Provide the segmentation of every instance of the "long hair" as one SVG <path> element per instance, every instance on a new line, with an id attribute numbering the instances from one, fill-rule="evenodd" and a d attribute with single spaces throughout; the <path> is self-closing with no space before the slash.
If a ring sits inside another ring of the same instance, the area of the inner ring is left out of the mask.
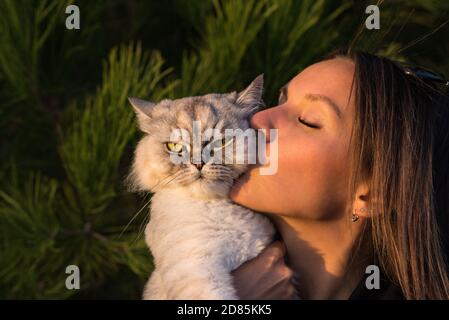
<path id="1" fill-rule="evenodd" d="M 353 87 L 355 91 L 355 112 L 351 142 L 351 161 L 350 194 L 354 196 L 356 187 L 361 181 L 369 183 L 369 207 L 371 214 L 369 221 L 372 245 L 379 264 L 390 280 L 400 286 L 406 299 L 449 299 L 449 285 L 447 255 L 449 250 L 448 241 L 449 221 L 449 100 L 448 95 L 426 81 L 413 74 L 407 74 L 402 66 L 388 59 L 361 52 L 346 52 L 344 56 L 355 62 L 355 73 Z"/>

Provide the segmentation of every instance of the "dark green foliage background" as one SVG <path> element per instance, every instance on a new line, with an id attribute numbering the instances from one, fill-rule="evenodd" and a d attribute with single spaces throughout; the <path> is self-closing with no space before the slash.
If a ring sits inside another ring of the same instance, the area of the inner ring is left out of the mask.
<path id="1" fill-rule="evenodd" d="M 265 100 L 268 105 L 274 105 L 280 87 L 306 66 L 321 59 L 334 48 L 350 44 L 367 17 L 365 10 L 370 1 L 270 0 L 175 0 L 153 1 L 121 0 L 98 1 L 84 0 L 0 0 L 0 298 L 54 299 L 65 298 L 139 298 L 144 283 L 152 269 L 151 257 L 142 239 L 150 195 L 134 195 L 127 192 L 123 183 L 139 133 L 134 122 L 134 115 L 126 99 L 129 95 L 154 100 L 241 89 L 260 73 L 265 73 L 266 87 Z M 449 24 L 449 1 L 385 1 L 381 6 L 381 30 L 363 30 L 356 43 L 357 47 L 400 60 L 428 67 L 449 75 Z M 81 13 L 81 30 L 65 29 L 65 7 L 72 3 L 79 6 Z M 81 290 L 65 289 L 65 267 L 72 264 L 79 265 L 81 272 Z"/>

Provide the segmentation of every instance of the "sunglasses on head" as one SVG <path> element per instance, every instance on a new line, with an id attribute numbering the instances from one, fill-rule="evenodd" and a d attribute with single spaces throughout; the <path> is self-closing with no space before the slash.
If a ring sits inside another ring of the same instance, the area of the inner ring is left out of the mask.
<path id="1" fill-rule="evenodd" d="M 406 74 L 413 75 L 419 78 L 424 81 L 430 81 L 434 83 L 441 84 L 447 88 L 449 88 L 449 80 L 447 79 L 442 75 L 426 69 L 420 67 L 408 66 L 403 66 L 403 69 Z"/>

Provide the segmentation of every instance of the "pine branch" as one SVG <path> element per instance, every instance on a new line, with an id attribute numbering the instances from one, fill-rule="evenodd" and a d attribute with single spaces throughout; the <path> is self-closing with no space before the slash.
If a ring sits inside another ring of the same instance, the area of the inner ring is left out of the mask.
<path id="1" fill-rule="evenodd" d="M 141 238 L 137 243 L 138 230 L 123 233 L 126 223 L 134 211 L 124 203 L 122 191 L 122 177 L 117 174 L 126 147 L 136 135 L 136 126 L 132 109 L 126 101 L 129 95 L 159 99 L 173 89 L 177 82 L 165 82 L 170 69 L 163 69 L 163 60 L 157 52 L 151 53 L 143 52 L 141 46 L 132 44 L 113 49 L 104 65 L 103 80 L 95 95 L 87 98 L 83 108 L 73 103 L 66 120 L 70 120 L 65 130 L 60 152 L 69 183 L 46 178 L 39 174 L 31 174 L 22 184 L 16 170 L 11 174 L 10 181 L 0 192 L 0 223 L 2 259 L 0 264 L 3 287 L 0 292 L 8 297 L 45 298 L 68 297 L 76 293 L 65 288 L 65 267 L 70 264 L 78 265 L 83 273 L 84 294 L 102 285 L 105 281 L 120 274 L 121 270 L 126 269 L 140 277 L 148 274 L 151 270 L 150 256 Z M 27 275 L 23 274 L 22 264 L 28 266 Z"/>
<path id="2" fill-rule="evenodd" d="M 151 54 L 143 52 L 141 46 L 137 44 L 112 49 L 103 71 L 103 83 L 98 89 L 96 94 L 87 98 L 83 108 L 76 103 L 72 104 L 66 116 L 67 128 L 64 134 L 63 143 L 60 149 L 60 154 L 69 180 L 76 189 L 83 209 L 90 214 L 102 212 L 117 194 L 115 182 L 122 177 L 117 177 L 119 165 L 126 147 L 136 135 L 137 127 L 134 122 L 134 114 L 127 100 L 127 96 L 137 96 L 157 100 L 166 95 L 175 86 L 176 82 L 169 83 L 165 88 L 161 87 L 162 82 L 171 71 L 171 69 L 162 70 L 163 61 L 159 53 L 155 52 Z"/>
<path id="3" fill-rule="evenodd" d="M 69 1 L 42 0 L 38 2 L 34 2 L 25 0 L 4 0 L 0 2 L 0 44 L 0 70 L 4 74 L 15 94 L 13 95 L 15 100 L 26 99 L 38 104 L 40 103 L 39 90 L 39 79 L 40 73 L 39 66 L 40 52 L 46 40 L 54 30 L 57 21 L 63 17 L 64 10 Z"/>
<path id="4" fill-rule="evenodd" d="M 259 1 L 254 0 L 242 1 L 235 0 L 222 2 L 218 1 L 213 1 L 215 13 L 207 18 L 203 38 L 204 43 L 197 53 L 184 54 L 182 68 L 182 76 L 181 86 L 177 92 L 177 96 L 188 96 L 202 94 L 209 92 L 224 92 L 230 89 L 237 79 L 242 66 L 242 61 L 250 45 L 265 22 L 277 6 L 269 4 L 267 0 Z"/>

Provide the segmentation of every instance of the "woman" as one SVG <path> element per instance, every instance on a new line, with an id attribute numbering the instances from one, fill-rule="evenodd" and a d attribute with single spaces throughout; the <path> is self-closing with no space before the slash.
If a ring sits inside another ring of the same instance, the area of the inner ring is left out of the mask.
<path id="1" fill-rule="evenodd" d="M 233 272 L 235 284 L 242 299 L 293 299 L 298 296 L 305 299 L 449 299 L 449 287 L 447 260 L 448 245 L 449 159 L 449 99 L 438 90 L 430 74 L 405 68 L 387 59 L 359 52 L 337 55 L 306 68 L 282 88 L 278 106 L 256 113 L 251 120 L 252 127 L 259 129 L 278 128 L 278 172 L 273 175 L 260 175 L 258 168 L 254 167 L 233 186 L 230 196 L 235 202 L 268 215 L 276 226 L 282 239 L 275 242 L 256 258 L 246 263 Z M 366 273 L 369 265 L 378 266 L 381 274 L 380 288 L 369 290 L 365 285 L 365 278 L 373 272 Z M 267 153 L 271 139 L 267 135 Z"/>

